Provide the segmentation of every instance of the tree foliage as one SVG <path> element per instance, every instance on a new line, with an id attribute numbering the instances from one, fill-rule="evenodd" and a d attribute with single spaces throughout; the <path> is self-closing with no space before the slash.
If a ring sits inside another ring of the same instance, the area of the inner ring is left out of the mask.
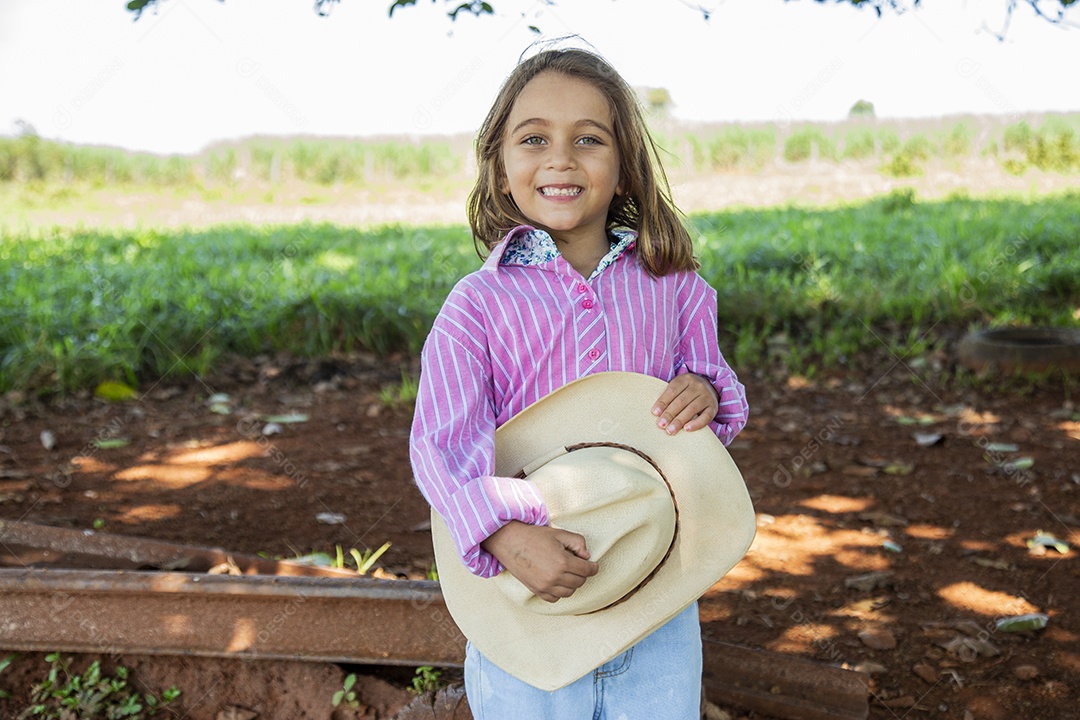
<path id="1" fill-rule="evenodd" d="M 864 99 L 860 99 L 849 109 L 848 118 L 867 118 L 872 119 L 876 117 L 875 110 L 873 103 Z"/>
<path id="2" fill-rule="evenodd" d="M 1005 4 L 1005 24 L 998 38 L 1003 38 L 1013 13 L 1019 4 L 1027 5 L 1037 16 L 1055 24 L 1064 23 L 1066 11 L 1079 0 L 1003 0 Z M 886 11 L 900 13 L 916 9 L 922 4 L 922 0 L 813 0 L 820 4 L 848 4 L 858 7 L 870 7 L 880 16 Z M 433 4 L 441 3 L 450 19 L 455 20 L 462 13 L 478 16 L 495 14 L 495 7 L 484 0 L 431 0 Z M 156 7 L 162 0 L 129 0 L 125 5 L 134 15 L 137 21 L 145 10 Z M 314 10 L 319 16 L 326 16 L 340 0 L 313 0 Z M 418 0 L 392 0 L 388 11 L 391 18 L 396 10 L 417 5 Z M 696 6 L 705 19 L 709 18 L 712 11 L 703 6 Z M 553 0 L 544 0 L 549 4 L 555 4 Z"/>

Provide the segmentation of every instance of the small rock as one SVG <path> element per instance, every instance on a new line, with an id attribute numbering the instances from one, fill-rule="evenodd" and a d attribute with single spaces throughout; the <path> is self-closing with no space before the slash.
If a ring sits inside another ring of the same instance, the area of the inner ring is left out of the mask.
<path id="1" fill-rule="evenodd" d="M 1031 680 L 1038 676 L 1039 674 L 1038 668 L 1033 665 L 1025 664 L 1023 665 L 1019 665 L 1013 668 L 1014 675 L 1019 679 L 1024 681 Z"/>
<path id="2" fill-rule="evenodd" d="M 377 717 L 396 717 L 411 704 L 420 699 L 413 696 L 408 690 L 395 686 L 380 678 L 364 675 L 358 675 L 355 687 L 358 697 L 376 711 Z M 435 718 L 454 718 L 453 711 L 439 714 L 438 709 L 440 704 L 445 705 L 452 709 L 463 703 L 464 693 L 464 686 L 452 686 L 441 690 L 422 704 L 429 713 L 436 711 Z"/>
<path id="3" fill-rule="evenodd" d="M 315 518 L 319 523 L 332 525 L 337 524 L 344 524 L 346 517 L 343 513 L 323 512 L 317 514 Z"/>
<path id="4" fill-rule="evenodd" d="M 1013 720 L 1009 714 L 996 699 L 985 696 L 981 696 L 972 699 L 967 705 L 967 711 L 973 715 L 974 720 Z"/>
<path id="5" fill-rule="evenodd" d="M 1063 682 L 1054 680 L 1047 680 L 1043 686 L 1043 691 L 1047 697 L 1054 699 L 1059 700 L 1067 696 L 1070 690 L 1069 685 Z"/>
<path id="6" fill-rule="evenodd" d="M 896 638 L 889 630 L 882 628 L 873 628 L 862 631 L 858 635 L 859 639 L 868 647 L 877 650 L 890 650 L 895 648 L 897 644 Z"/>
<path id="7" fill-rule="evenodd" d="M 705 711 L 704 716 L 705 720 L 732 720 L 732 715 L 721 709 L 716 705 L 707 701 L 705 703 Z"/>
<path id="8" fill-rule="evenodd" d="M 845 579 L 845 586 L 849 588 L 856 589 L 868 592 L 885 585 L 892 578 L 893 574 L 891 571 L 879 571 L 856 576 L 850 576 Z"/>
<path id="9" fill-rule="evenodd" d="M 943 442 L 944 436 L 940 433 L 914 433 L 913 437 L 918 445 L 921 447 L 930 447 Z"/>
<path id="10" fill-rule="evenodd" d="M 862 661 L 851 668 L 855 671 L 863 673 L 868 675 L 883 674 L 887 672 L 888 668 L 882 664 L 870 661 Z"/>
<path id="11" fill-rule="evenodd" d="M 40 441 L 43 447 L 47 450 L 51 450 L 55 448 L 57 444 L 57 441 L 54 433 L 50 430 L 43 430 L 40 434 Z"/>
<path id="12" fill-rule="evenodd" d="M 971 662 L 980 657 L 992 657 L 1000 655 L 1000 651 L 990 642 L 979 638 L 957 636 L 950 640 L 937 642 L 940 646 L 945 648 L 949 653 L 957 656 L 966 662 Z"/>
<path id="13" fill-rule="evenodd" d="M 936 669 L 931 665 L 923 663 L 919 663 L 912 667 L 913 672 L 923 680 L 929 684 L 933 685 L 937 683 L 940 676 Z"/>
<path id="14" fill-rule="evenodd" d="M 236 706 L 229 706 L 217 712 L 216 720 L 253 720 L 258 717 L 258 713 L 247 709 Z"/>
<path id="15" fill-rule="evenodd" d="M 464 688 L 460 686 L 452 686 L 433 692 L 426 692 L 416 697 L 407 705 L 389 718 L 389 720 L 461 720 L 472 717 L 464 697 Z"/>

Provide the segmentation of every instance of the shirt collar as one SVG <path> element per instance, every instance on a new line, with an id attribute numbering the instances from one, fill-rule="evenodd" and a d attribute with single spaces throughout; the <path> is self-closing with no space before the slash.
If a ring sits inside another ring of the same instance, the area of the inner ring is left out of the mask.
<path id="1" fill-rule="evenodd" d="M 510 231 L 493 249 L 483 265 L 484 270 L 495 271 L 501 265 L 532 266 L 544 264 L 557 258 L 560 254 L 550 234 L 543 230 L 527 225 L 519 225 Z M 608 230 L 611 239 L 610 250 L 600 262 L 589 278 L 591 280 L 628 250 L 634 247 L 637 237 L 636 231 L 626 227 L 615 227 Z"/>

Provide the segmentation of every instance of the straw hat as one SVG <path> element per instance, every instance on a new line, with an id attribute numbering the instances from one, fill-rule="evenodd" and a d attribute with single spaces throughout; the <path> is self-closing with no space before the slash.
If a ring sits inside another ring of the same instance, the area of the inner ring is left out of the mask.
<path id="1" fill-rule="evenodd" d="M 755 516 L 743 478 L 718 438 L 707 429 L 670 436 L 658 427 L 650 409 L 667 384 L 648 375 L 607 371 L 582 378 L 542 398 L 497 429 L 495 439 L 496 474 L 535 481 L 547 504 L 551 525 L 582 534 L 599 571 L 571 596 L 550 604 L 536 597 L 507 571 L 490 580 L 473 575 L 463 566 L 443 518 L 432 511 L 432 530 L 437 567 L 447 608 L 463 633 L 492 663 L 519 679 L 543 690 L 559 689 L 620 654 L 687 607 L 729 571 L 745 554 L 755 534 Z"/>

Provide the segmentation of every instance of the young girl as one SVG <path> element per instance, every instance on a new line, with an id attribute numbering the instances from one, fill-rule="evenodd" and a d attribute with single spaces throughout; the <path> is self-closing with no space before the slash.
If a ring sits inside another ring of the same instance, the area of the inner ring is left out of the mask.
<path id="1" fill-rule="evenodd" d="M 413 468 L 421 491 L 447 523 L 464 566 L 479 577 L 493 577 L 505 569 L 548 603 L 570 596 L 598 571 L 583 536 L 549 526 L 544 500 L 527 480 L 494 476 L 494 430 L 526 407 L 573 380 L 601 371 L 618 370 L 649 374 L 669 383 L 651 408 L 658 426 L 673 435 L 681 430 L 713 432 L 726 444 L 745 426 L 748 411 L 743 387 L 718 350 L 716 292 L 697 274 L 691 238 L 681 224 L 634 91 L 603 59 L 586 50 L 547 50 L 521 62 L 505 82 L 479 132 L 477 147 L 479 177 L 467 204 L 477 252 L 489 251 L 482 268 L 461 280 L 448 297 L 425 344 L 411 444 Z M 475 717 L 497 719 L 554 718 L 698 718 L 700 705 L 701 645 L 696 602 L 629 650 L 569 685 L 553 692 L 542 691 L 505 673 L 468 645 L 465 688 Z"/>

